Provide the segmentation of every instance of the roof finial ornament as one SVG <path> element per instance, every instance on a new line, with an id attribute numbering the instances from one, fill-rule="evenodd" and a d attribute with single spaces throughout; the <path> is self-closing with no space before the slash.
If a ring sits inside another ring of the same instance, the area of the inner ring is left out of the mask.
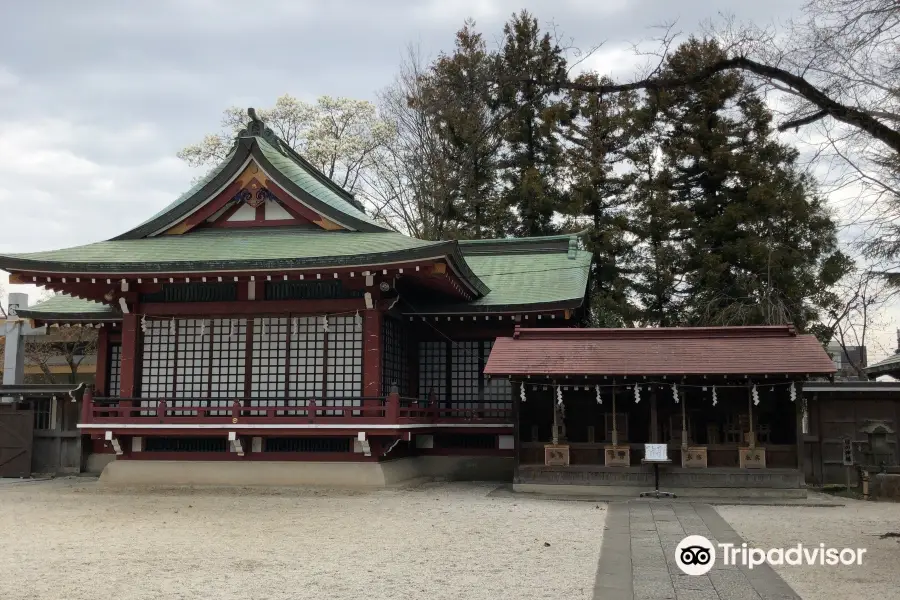
<path id="1" fill-rule="evenodd" d="M 249 137 L 261 137 L 277 147 L 281 142 L 270 128 L 266 125 L 264 121 L 253 107 L 248 107 L 247 113 L 250 120 L 242 130 L 238 133 L 238 138 Z"/>

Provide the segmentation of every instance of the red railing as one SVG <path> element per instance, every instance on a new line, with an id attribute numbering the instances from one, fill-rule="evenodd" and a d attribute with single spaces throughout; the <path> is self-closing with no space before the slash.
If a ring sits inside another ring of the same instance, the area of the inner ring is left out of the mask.
<path id="1" fill-rule="evenodd" d="M 476 402 L 450 407 L 442 406 L 437 402 L 406 398 L 393 394 L 383 397 L 360 397 L 317 399 L 269 398 L 238 398 L 229 400 L 202 398 L 119 398 L 93 397 L 89 391 L 84 394 L 81 419 L 82 424 L 126 424 L 157 423 L 180 424 L 304 424 L 324 423 L 357 425 L 470 423 L 474 422 L 503 424 L 512 422 L 512 408 L 492 408 Z"/>

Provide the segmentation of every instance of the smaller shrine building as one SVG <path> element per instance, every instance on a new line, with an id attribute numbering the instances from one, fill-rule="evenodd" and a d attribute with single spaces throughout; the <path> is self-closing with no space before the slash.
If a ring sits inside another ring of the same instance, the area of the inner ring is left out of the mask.
<path id="1" fill-rule="evenodd" d="M 639 491 L 653 490 L 653 470 L 643 463 L 645 443 L 666 443 L 671 463 L 662 467 L 661 486 L 680 495 L 806 497 L 804 436 L 807 411 L 802 389 L 807 379 L 834 374 L 835 366 L 815 336 L 799 334 L 793 326 L 752 326 L 630 329 L 548 329 L 516 328 L 512 336 L 497 339 L 484 373 L 512 382 L 516 435 L 514 488 L 518 491 L 636 496 Z"/>

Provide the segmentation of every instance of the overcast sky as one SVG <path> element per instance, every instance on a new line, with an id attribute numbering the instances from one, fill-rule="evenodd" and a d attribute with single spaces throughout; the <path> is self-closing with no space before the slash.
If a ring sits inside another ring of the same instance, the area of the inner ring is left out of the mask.
<path id="1" fill-rule="evenodd" d="M 586 66 L 627 78 L 636 62 L 629 45 L 655 36 L 654 26 L 675 20 L 681 32 L 698 31 L 702 21 L 727 13 L 762 24 L 781 23 L 795 14 L 803 0 L 552 0 L 548 1 L 466 0 L 313 0 L 160 0 L 137 2 L 114 0 L 33 0 L 0 2 L 0 21 L 5 25 L 0 50 L 0 252 L 36 251 L 99 241 L 125 231 L 177 197 L 197 174 L 174 156 L 180 148 L 218 129 L 222 110 L 231 105 L 266 107 L 285 92 L 310 101 L 323 94 L 373 100 L 375 92 L 391 82 L 405 47 L 415 42 L 428 57 L 452 48 L 454 34 L 467 17 L 473 17 L 491 45 L 500 37 L 502 25 L 513 12 L 525 7 L 582 49 L 605 43 Z"/>

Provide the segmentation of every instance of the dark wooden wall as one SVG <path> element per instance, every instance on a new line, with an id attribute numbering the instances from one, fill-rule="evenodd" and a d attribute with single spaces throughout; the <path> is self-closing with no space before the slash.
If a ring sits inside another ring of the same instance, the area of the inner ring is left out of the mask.
<path id="1" fill-rule="evenodd" d="M 871 420 L 883 421 L 896 432 L 888 437 L 888 443 L 893 447 L 894 465 L 900 464 L 900 440 L 897 433 L 900 427 L 900 393 L 894 392 L 819 392 L 806 394 L 809 418 L 809 431 L 804 437 L 804 463 L 806 480 L 809 484 L 846 484 L 848 470 L 843 463 L 843 439 L 848 436 L 853 442 L 854 456 L 861 458 L 860 444 L 864 450 L 868 445 L 868 436 L 860 430 Z M 857 484 L 857 468 L 849 468 L 851 485 Z"/>

